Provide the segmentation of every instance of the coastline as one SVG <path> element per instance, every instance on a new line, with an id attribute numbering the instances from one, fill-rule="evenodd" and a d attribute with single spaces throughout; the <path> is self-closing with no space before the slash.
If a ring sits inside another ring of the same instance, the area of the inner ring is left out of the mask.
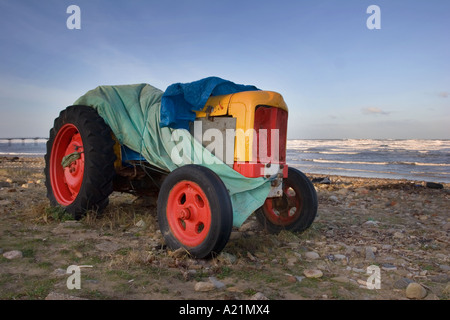
<path id="1" fill-rule="evenodd" d="M 450 183 L 436 181 L 432 181 L 432 179 L 411 179 L 403 178 L 369 177 L 360 176 L 317 173 L 310 173 L 307 171 L 303 171 L 311 180 L 316 179 L 320 179 L 329 178 L 332 183 L 344 184 L 353 181 L 360 184 L 368 184 L 377 185 L 393 183 L 412 183 L 425 187 L 427 182 L 442 184 L 444 188 L 450 188 Z M 45 164 L 44 160 L 44 156 L 36 156 L 32 155 L 28 156 L 18 155 L 0 155 L 0 161 L 3 162 L 2 167 L 20 167 L 19 163 L 28 163 L 34 166 L 41 166 L 43 170 Z M 294 164 L 292 167 L 296 167 Z"/>
<path id="2" fill-rule="evenodd" d="M 179 252 L 172 252 L 165 247 L 156 220 L 156 199 L 145 199 L 114 192 L 110 197 L 110 203 L 101 217 L 90 214 L 80 221 L 73 221 L 59 211 L 49 206 L 44 183 L 44 158 L 0 157 L 0 293 L 0 299 L 162 299 L 166 300 L 193 299 L 215 300 L 220 299 L 251 299 L 255 296 L 276 300 L 306 299 L 321 300 L 360 300 L 364 299 L 397 300 L 408 299 L 406 289 L 410 282 L 421 284 L 426 294 L 420 299 L 437 300 L 450 299 L 450 259 L 448 255 L 450 244 L 450 184 L 443 184 L 443 189 L 428 188 L 420 181 L 307 174 L 317 190 L 319 205 L 318 215 L 310 229 L 300 234 L 285 232 L 275 235 L 267 234 L 252 215 L 239 230 L 234 228 L 230 239 L 222 254 L 212 260 L 195 260 Z M 66 267 L 73 265 L 93 265 L 83 273 L 82 290 L 71 291 L 66 288 Z M 366 268 L 377 265 L 381 271 L 381 289 L 368 290 Z M 207 291 L 196 291 L 197 283 L 218 283 L 225 285 L 225 290 L 213 286 Z M 10 260 L 2 255 L 13 250 L 21 251 L 21 258 Z M 309 278 L 305 275 L 307 270 L 320 271 L 320 278 Z"/>

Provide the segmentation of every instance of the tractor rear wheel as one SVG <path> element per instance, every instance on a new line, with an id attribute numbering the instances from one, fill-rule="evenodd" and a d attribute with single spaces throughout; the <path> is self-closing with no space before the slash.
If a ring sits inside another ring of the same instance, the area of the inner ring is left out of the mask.
<path id="1" fill-rule="evenodd" d="M 100 212 L 108 205 L 108 196 L 113 192 L 113 178 L 115 174 L 114 166 L 115 156 L 113 149 L 114 142 L 112 137 L 110 128 L 92 107 L 84 106 L 71 106 L 60 112 L 59 118 L 56 118 L 47 143 L 47 152 L 45 156 L 45 170 L 47 193 L 51 205 L 62 207 L 76 219 L 80 219 L 88 210 L 95 210 Z"/>
<path id="2" fill-rule="evenodd" d="M 157 213 L 159 226 L 167 245 L 172 249 L 184 248 L 193 256 L 197 258 L 206 258 L 218 253 L 224 248 L 228 241 L 231 233 L 233 218 L 232 206 L 229 194 L 222 180 L 211 170 L 205 167 L 197 165 L 185 165 L 171 172 L 165 179 L 161 187 L 157 203 Z"/>
<path id="3" fill-rule="evenodd" d="M 258 221 L 263 225 L 268 232 L 273 233 L 277 233 L 283 230 L 287 230 L 297 232 L 301 232 L 310 227 L 316 217 L 318 206 L 317 194 L 313 185 L 309 179 L 301 172 L 294 168 L 288 167 L 288 177 L 283 180 L 283 196 L 279 198 L 267 198 L 263 206 L 258 209 L 255 213 Z"/>

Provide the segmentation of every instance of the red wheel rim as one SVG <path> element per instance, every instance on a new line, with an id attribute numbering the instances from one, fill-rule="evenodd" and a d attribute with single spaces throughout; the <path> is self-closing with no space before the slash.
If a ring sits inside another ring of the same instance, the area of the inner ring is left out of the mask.
<path id="1" fill-rule="evenodd" d="M 58 203 L 66 206 L 71 204 L 76 198 L 80 190 L 82 184 L 84 172 L 84 160 L 83 143 L 79 131 L 75 125 L 71 124 L 65 124 L 58 132 L 54 140 L 51 152 L 50 161 L 50 179 L 53 193 Z M 64 158 L 72 154 L 76 157 L 78 152 L 78 158 L 67 164 L 64 168 L 62 164 Z"/>
<path id="2" fill-rule="evenodd" d="M 169 226 L 173 234 L 178 240 L 182 244 L 189 247 L 194 247 L 200 245 L 205 239 L 211 227 L 211 211 L 208 199 L 202 189 L 195 183 L 191 181 L 181 181 L 172 188 L 169 194 L 166 213 Z"/>
<path id="3" fill-rule="evenodd" d="M 301 213 L 303 204 L 302 198 L 300 192 L 292 187 L 285 179 L 283 189 L 283 196 L 279 198 L 268 198 L 265 202 L 263 207 L 267 218 L 269 221 L 276 225 L 286 226 L 292 223 L 297 220 Z"/>

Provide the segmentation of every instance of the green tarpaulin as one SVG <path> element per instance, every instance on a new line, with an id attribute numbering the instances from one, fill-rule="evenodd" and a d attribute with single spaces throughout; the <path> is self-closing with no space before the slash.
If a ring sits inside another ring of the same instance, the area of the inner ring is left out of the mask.
<path id="1" fill-rule="evenodd" d="M 185 129 L 172 129 L 168 127 L 160 128 L 160 113 L 161 99 L 163 95 L 162 91 L 148 84 L 137 84 L 135 85 L 107 86 L 100 86 L 88 92 L 77 100 L 73 105 L 84 105 L 93 107 L 110 127 L 120 143 L 139 153 L 151 164 L 163 170 L 172 171 L 178 167 L 187 164 L 198 164 L 206 166 L 215 172 L 223 181 L 229 192 L 233 207 L 233 225 L 238 227 L 258 208 L 262 206 L 270 190 L 270 180 L 263 178 L 246 178 L 221 161 L 207 150 Z M 181 155 L 181 163 L 172 160 L 171 154 Z M 190 150 L 193 152 L 185 152 L 181 150 Z"/>

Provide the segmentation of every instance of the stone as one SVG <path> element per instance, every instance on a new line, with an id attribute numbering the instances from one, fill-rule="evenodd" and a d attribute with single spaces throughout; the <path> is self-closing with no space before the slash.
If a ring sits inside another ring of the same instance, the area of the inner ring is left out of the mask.
<path id="1" fill-rule="evenodd" d="M 350 279 L 344 276 L 336 276 L 338 277 L 334 277 L 329 280 L 337 282 L 342 283 L 350 283 Z"/>
<path id="2" fill-rule="evenodd" d="M 146 226 L 146 224 L 142 219 L 138 221 L 135 225 L 136 227 L 145 228 Z"/>
<path id="3" fill-rule="evenodd" d="M 122 247 L 118 244 L 113 242 L 108 241 L 104 241 L 104 242 L 98 244 L 94 247 L 97 249 L 104 252 L 113 252 L 118 250 Z"/>
<path id="4" fill-rule="evenodd" d="M 427 188 L 438 189 L 442 189 L 444 188 L 443 184 L 431 182 L 426 182 L 426 186 Z"/>
<path id="5" fill-rule="evenodd" d="M 365 250 L 365 260 L 368 261 L 375 261 L 376 259 L 375 255 L 372 248 L 370 247 L 366 247 Z"/>
<path id="6" fill-rule="evenodd" d="M 307 260 L 315 260 L 319 258 L 320 257 L 318 253 L 316 252 L 311 251 L 306 253 L 305 252 L 305 256 Z"/>
<path id="7" fill-rule="evenodd" d="M 449 277 L 445 274 L 436 274 L 438 275 L 433 275 L 429 276 L 429 280 L 433 282 L 442 283 L 447 283 L 449 281 Z"/>
<path id="8" fill-rule="evenodd" d="M 321 180 L 323 181 L 320 181 L 320 184 L 331 184 L 331 182 L 329 178 L 327 177 L 326 177 Z"/>
<path id="9" fill-rule="evenodd" d="M 82 281 L 84 281 L 84 282 L 92 284 L 98 284 L 99 282 L 98 280 L 94 279 L 87 279 Z M 130 280 L 128 282 L 130 283 L 134 281 L 134 279 Z"/>
<path id="10" fill-rule="evenodd" d="M 298 258 L 294 257 L 290 257 L 292 258 L 288 258 L 287 262 L 287 266 L 296 266 L 294 265 L 298 262 Z"/>
<path id="11" fill-rule="evenodd" d="M 449 231 L 450 229 L 450 222 L 448 222 L 446 223 L 442 226 L 442 228 L 444 231 Z"/>
<path id="12" fill-rule="evenodd" d="M 362 287 L 368 288 L 366 287 L 368 287 L 368 283 L 366 281 L 359 279 L 358 278 L 357 283 Z"/>
<path id="13" fill-rule="evenodd" d="M 388 263 L 384 263 L 383 265 L 382 263 L 382 269 L 386 271 L 393 271 L 397 270 L 397 267 L 393 265 Z"/>
<path id="14" fill-rule="evenodd" d="M 403 239 L 405 237 L 403 233 L 396 231 L 398 232 L 394 232 L 393 237 L 397 239 Z"/>
<path id="15" fill-rule="evenodd" d="M 337 196 L 333 195 L 329 197 L 329 200 L 335 202 L 339 202 L 339 200 Z"/>
<path id="16" fill-rule="evenodd" d="M 413 283 L 414 281 L 408 278 L 402 278 L 395 281 L 394 286 L 394 288 L 399 289 L 405 289 L 407 288 L 409 284 Z"/>
<path id="17" fill-rule="evenodd" d="M 360 194 L 367 195 L 369 192 L 369 190 L 363 187 L 358 187 L 360 188 L 355 189 L 355 193 L 356 192 Z"/>
<path id="18" fill-rule="evenodd" d="M 291 283 L 293 283 L 297 282 L 297 279 L 292 275 L 286 275 L 287 277 L 287 281 Z"/>
<path id="19" fill-rule="evenodd" d="M 443 290 L 443 293 L 446 294 L 450 294 L 450 284 L 449 282 Z"/>
<path id="20" fill-rule="evenodd" d="M 363 223 L 364 226 L 374 226 L 374 227 L 378 226 L 378 223 L 380 222 L 372 220 L 369 220 Z"/>
<path id="21" fill-rule="evenodd" d="M 222 251 L 217 258 L 218 260 L 219 261 L 228 264 L 233 264 L 235 263 L 237 259 L 236 256 L 233 255 L 226 252 Z"/>
<path id="22" fill-rule="evenodd" d="M 0 181 L 0 188 L 9 187 L 11 187 L 11 183 L 6 181 Z"/>
<path id="23" fill-rule="evenodd" d="M 250 299 L 251 300 L 269 300 L 263 293 L 259 292 L 257 292 L 257 293 L 253 295 Z"/>
<path id="24" fill-rule="evenodd" d="M 427 290 L 421 285 L 417 283 L 413 282 L 408 285 L 405 292 L 406 293 L 406 297 L 410 299 L 421 299 L 425 298 L 427 294 Z"/>
<path id="25" fill-rule="evenodd" d="M 327 184 L 331 184 L 331 182 L 329 178 L 327 177 L 323 177 L 325 178 L 315 178 L 311 180 L 312 183 Z"/>
<path id="26" fill-rule="evenodd" d="M 209 281 L 207 282 L 197 282 L 194 287 L 195 291 L 200 292 L 204 292 L 211 291 L 215 289 L 215 284 Z"/>
<path id="27" fill-rule="evenodd" d="M 68 275 L 67 274 L 66 270 L 67 272 L 67 270 L 60 268 L 56 269 L 55 269 L 52 274 L 59 277 L 64 276 Z"/>
<path id="28" fill-rule="evenodd" d="M 23 256 L 22 252 L 17 250 L 13 250 L 11 251 L 10 251 L 3 253 L 3 257 L 10 260 L 22 258 Z"/>
<path id="29" fill-rule="evenodd" d="M 444 264 L 440 265 L 439 264 L 439 268 L 443 271 L 447 271 L 446 272 L 450 271 L 450 266 L 446 265 L 442 265 Z"/>
<path id="30" fill-rule="evenodd" d="M 236 231 L 232 231 L 230 235 L 230 236 L 229 240 L 232 241 L 240 239 L 243 237 L 242 232 Z"/>
<path id="31" fill-rule="evenodd" d="M 247 257 L 249 260 L 254 262 L 257 261 L 257 258 L 249 252 L 247 252 Z"/>
<path id="32" fill-rule="evenodd" d="M 223 289 L 227 286 L 225 284 L 214 277 L 209 277 L 208 279 L 212 284 L 213 282 L 213 284 L 215 288 L 221 290 L 219 289 Z"/>
<path id="33" fill-rule="evenodd" d="M 302 273 L 308 278 L 319 278 L 323 276 L 323 272 L 321 270 L 313 269 L 307 269 Z"/>
<path id="34" fill-rule="evenodd" d="M 442 261 L 446 261 L 448 257 L 447 255 L 440 253 L 438 253 L 434 256 L 437 258 Z"/>
<path id="35" fill-rule="evenodd" d="M 169 252 L 169 255 L 174 258 L 180 258 L 184 257 L 188 255 L 188 251 L 184 248 L 179 248 L 177 249 Z"/>
<path id="36" fill-rule="evenodd" d="M 51 292 L 46 296 L 45 300 L 89 300 L 87 299 L 86 299 L 69 295 L 65 294 L 58 293 L 54 292 Z"/>
<path id="37" fill-rule="evenodd" d="M 346 259 L 346 256 L 341 254 L 335 254 L 334 257 L 335 259 L 340 260 Z"/>
<path id="38" fill-rule="evenodd" d="M 245 232 L 257 230 L 260 228 L 260 225 L 258 221 L 254 220 L 250 220 L 250 221 L 244 223 L 239 229 L 240 232 Z"/>
<path id="39" fill-rule="evenodd" d="M 5 206 L 11 204 L 11 201 L 7 200 L 0 200 L 0 206 Z"/>

